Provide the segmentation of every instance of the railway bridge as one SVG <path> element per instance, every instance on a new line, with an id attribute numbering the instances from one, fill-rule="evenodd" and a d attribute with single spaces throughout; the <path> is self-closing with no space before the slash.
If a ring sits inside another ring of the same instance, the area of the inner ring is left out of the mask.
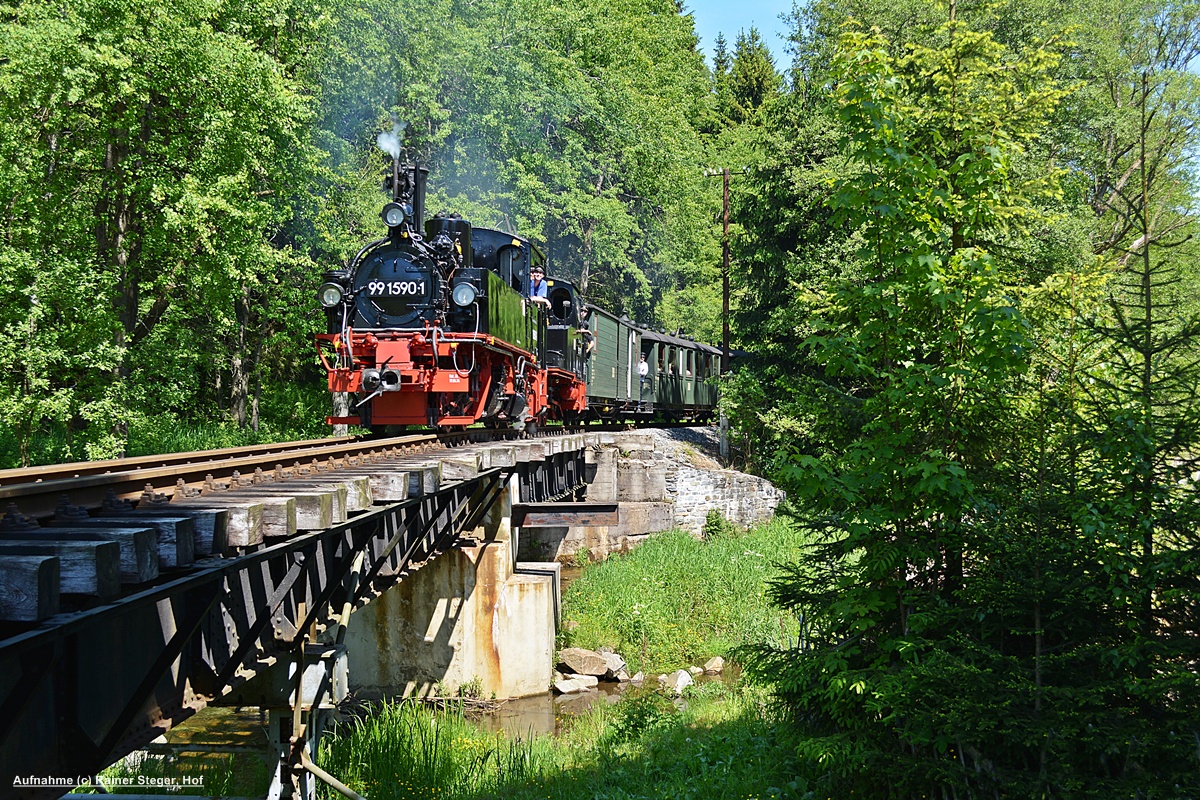
<path id="1" fill-rule="evenodd" d="M 520 441 L 474 442 L 465 434 L 450 442 L 430 436 L 375 441 L 335 440 L 261 452 L 222 451 L 194 461 L 164 457 L 74 467 L 73 472 L 0 478 L 0 499 L 9 505 L 0 527 L 0 796 L 55 797 L 212 703 L 235 703 L 269 707 L 282 753 L 273 791 L 310 793 L 313 774 L 327 779 L 310 759 L 321 710 L 345 695 L 347 653 L 378 675 L 393 670 L 398 635 L 428 646 L 406 689 L 421 691 L 422 675 L 478 676 L 486 691 L 508 696 L 544 690 L 551 665 L 558 598 L 557 564 L 519 564 L 515 549 L 520 528 L 552 524 L 612 524 L 617 505 L 579 504 L 597 433 L 574 433 Z M 418 586 L 406 598 L 396 590 Z M 400 615 L 408 628 L 388 622 Z"/>

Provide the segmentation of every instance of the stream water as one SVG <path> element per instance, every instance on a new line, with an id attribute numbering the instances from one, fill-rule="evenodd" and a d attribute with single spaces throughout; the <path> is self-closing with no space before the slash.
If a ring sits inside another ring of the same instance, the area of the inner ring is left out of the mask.
<path id="1" fill-rule="evenodd" d="M 562 732 L 564 721 L 585 712 L 597 704 L 616 704 L 624 693 L 637 687 L 634 683 L 601 682 L 596 689 L 570 695 L 556 695 L 552 693 L 508 700 L 496 710 L 483 715 L 480 723 L 492 731 L 503 731 L 510 736 L 556 735 Z M 724 673 L 717 675 L 698 675 L 694 677 L 695 683 L 718 682 L 734 683 L 741 672 L 733 665 L 728 665 Z M 648 677 L 645 685 L 656 685 L 658 676 Z"/>
<path id="2" fill-rule="evenodd" d="M 523 737 L 560 734 L 566 720 L 583 713 L 597 704 L 616 704 L 624 693 L 636 687 L 633 683 L 601 682 L 596 689 L 569 695 L 544 694 L 507 700 L 491 711 L 480 713 L 476 720 L 490 731 L 502 731 L 511 737 Z M 253 708 L 208 707 L 166 734 L 167 747 L 151 746 L 155 750 L 169 750 L 194 756 L 199 753 L 226 753 L 240 749 L 253 753 L 266 755 L 269 751 L 266 715 Z M 694 678 L 698 683 L 717 681 L 731 682 L 737 679 L 737 667 L 728 667 L 722 675 L 699 675 Z M 657 675 L 647 679 L 648 685 L 656 681 Z"/>

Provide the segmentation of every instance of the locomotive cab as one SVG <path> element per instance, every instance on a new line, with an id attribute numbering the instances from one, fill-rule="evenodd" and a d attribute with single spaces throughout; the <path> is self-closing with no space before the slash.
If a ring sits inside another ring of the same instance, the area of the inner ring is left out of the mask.
<path id="1" fill-rule="evenodd" d="M 473 262 L 475 266 L 492 271 L 500 280 L 502 284 L 521 294 L 526 293 L 531 254 L 541 254 L 528 241 L 509 233 L 496 230 L 479 228 L 475 229 L 472 244 Z"/>
<path id="2" fill-rule="evenodd" d="M 548 367 L 561 369 L 582 379 L 585 373 L 586 361 L 584 350 L 584 339 L 579 330 L 580 324 L 581 298 L 575 286 L 569 282 L 551 277 L 547 282 L 547 298 L 550 304 L 546 337 L 546 362 Z"/>

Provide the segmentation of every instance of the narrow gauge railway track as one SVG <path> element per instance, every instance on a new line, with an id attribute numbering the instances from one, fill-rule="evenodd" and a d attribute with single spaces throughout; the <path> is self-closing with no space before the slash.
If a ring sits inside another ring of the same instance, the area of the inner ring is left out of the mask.
<path id="1" fill-rule="evenodd" d="M 192 496 L 241 485 L 285 480 L 317 468 L 340 467 L 368 456 L 420 451 L 442 446 L 449 447 L 471 441 L 498 440 L 487 430 L 452 433 L 425 433 L 383 438 L 349 437 L 101 461 L 0 471 L 0 503 L 10 512 L 13 506 L 26 517 L 44 519 L 52 516 L 64 500 L 73 505 L 92 509 L 100 506 L 107 500 L 138 500 L 151 493 Z"/>
<path id="2" fill-rule="evenodd" d="M 20 588 L 0 586 L 0 640 L 46 614 L 43 608 L 74 612 L 174 578 L 211 557 L 235 557 L 251 549 L 307 531 L 328 528 L 380 502 L 390 502 L 424 493 L 444 482 L 468 479 L 493 460 L 485 454 L 476 466 L 475 453 L 495 446 L 534 445 L 547 457 L 560 451 L 553 441 L 581 433 L 578 427 L 552 426 L 529 438 L 514 430 L 467 429 L 392 436 L 346 437 L 0 471 L 0 585 L 12 577 L 5 569 L 28 554 L 57 555 L 72 574 L 64 577 L 61 603 L 27 596 L 34 584 Z M 106 586 L 100 587 L 100 553 L 89 543 L 115 536 L 122 539 L 119 581 L 112 564 Z M 154 535 L 132 541 L 133 530 L 146 527 L 145 514 L 156 515 Z M 592 433 L 624 428 L 620 425 L 588 426 Z M 338 495 L 313 498 L 337 486 Z M 75 575 L 82 556 L 84 576 Z M 389 472 L 388 488 L 379 484 Z M 19 582 L 29 577 L 18 569 Z"/>
<path id="3" fill-rule="evenodd" d="M 266 444 L 198 451 L 160 454 L 116 459 L 46 465 L 0 470 L 0 486 L 10 485 L 100 474 L 166 467 L 224 458 L 264 456 L 272 454 L 283 456 L 292 451 L 327 445 L 336 445 L 364 441 L 364 437 L 332 437 L 319 439 Z"/>
<path id="4" fill-rule="evenodd" d="M 340 437 L 158 455 L 0 470 L 0 511 L 17 511 L 31 519 L 49 519 L 64 502 L 84 508 L 98 508 L 106 501 L 136 501 L 150 496 L 180 492 L 186 497 L 246 485 L 285 480 L 323 469 L 352 465 L 364 457 L 399 454 L 467 444 L 511 440 L 521 435 L 516 431 L 476 428 L 451 432 L 425 432 L 389 437 L 374 436 Z M 540 429 L 539 437 L 570 433 L 619 431 L 632 428 L 675 427 L 677 423 L 642 422 L 636 425 L 614 424 L 571 426 L 550 425 Z"/>

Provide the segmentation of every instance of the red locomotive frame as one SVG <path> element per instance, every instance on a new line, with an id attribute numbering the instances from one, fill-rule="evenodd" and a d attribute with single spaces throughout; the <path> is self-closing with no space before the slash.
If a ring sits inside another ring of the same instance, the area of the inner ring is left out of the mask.
<path id="1" fill-rule="evenodd" d="M 509 422 L 537 423 L 548 418 L 563 419 L 587 409 L 587 385 L 570 372 L 538 365 L 534 354 L 512 346 L 490 335 L 450 332 L 428 328 L 424 331 L 377 331 L 316 334 L 318 354 L 327 373 L 330 392 L 363 393 L 362 379 L 363 369 L 387 369 L 400 388 L 383 392 L 371 399 L 369 423 L 359 415 L 326 418 L 328 424 L 469 426 L 483 419 L 490 394 L 498 389 L 509 395 L 518 392 L 518 364 L 522 372 L 522 393 L 527 405 L 521 418 Z M 494 377 L 499 372 L 504 376 L 499 386 L 481 376 Z M 465 361 L 475 368 L 465 372 L 458 366 Z M 341 365 L 330 362 L 330 351 Z"/>

